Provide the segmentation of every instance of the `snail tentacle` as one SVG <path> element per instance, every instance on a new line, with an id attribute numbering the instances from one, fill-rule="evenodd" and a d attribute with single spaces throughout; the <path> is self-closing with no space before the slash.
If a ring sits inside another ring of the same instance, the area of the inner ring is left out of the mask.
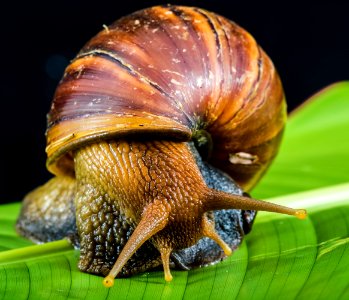
<path id="1" fill-rule="evenodd" d="M 237 209 L 252 210 L 273 212 L 283 214 L 291 215 L 295 216 L 300 219 L 304 219 L 307 215 L 306 210 L 302 209 L 295 209 L 280 205 L 265 201 L 257 200 L 249 197 L 238 195 L 234 195 L 219 191 L 211 189 L 211 197 L 208 198 L 206 205 L 208 211 L 214 210 L 227 209 Z"/>
<path id="2" fill-rule="evenodd" d="M 213 240 L 221 247 L 224 252 L 224 253 L 226 256 L 230 256 L 232 254 L 232 250 L 226 242 L 220 237 L 216 231 L 213 223 L 208 220 L 207 216 L 204 216 L 202 221 L 203 235 Z"/>
<path id="3" fill-rule="evenodd" d="M 161 252 L 161 257 L 163 265 L 164 273 L 164 277 L 165 281 L 169 282 L 172 281 L 173 278 L 170 271 L 170 257 L 172 250 L 170 247 L 166 246 L 159 248 L 160 254 Z"/>
<path id="4" fill-rule="evenodd" d="M 121 270 L 122 268 L 136 251 L 149 239 L 154 235 L 165 227 L 168 222 L 168 218 L 170 212 L 167 206 L 166 206 L 160 201 L 155 201 L 149 204 L 145 209 L 141 219 L 139 223 L 124 247 L 119 256 L 113 267 L 106 278 L 104 279 L 103 284 L 107 287 L 112 286 L 111 282 L 113 278 L 115 278 Z M 164 269 L 169 273 L 168 263 L 164 265 Z M 168 257 L 164 260 L 168 262 L 168 261 L 169 254 L 165 256 Z M 165 279 L 166 277 L 166 271 L 165 273 Z"/>

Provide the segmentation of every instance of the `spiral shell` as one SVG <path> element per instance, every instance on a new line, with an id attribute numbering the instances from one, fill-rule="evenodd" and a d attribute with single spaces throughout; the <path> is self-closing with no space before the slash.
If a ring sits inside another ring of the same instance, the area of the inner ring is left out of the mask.
<path id="1" fill-rule="evenodd" d="M 208 159 L 210 163 L 231 175 L 246 191 L 253 186 L 276 154 L 285 122 L 286 112 L 283 90 L 277 73 L 270 59 L 257 44 L 251 35 L 234 23 L 223 17 L 199 8 L 176 6 L 157 6 L 134 13 L 117 21 L 103 30 L 88 42 L 68 67 L 56 91 L 48 119 L 47 139 L 48 169 L 56 175 L 74 171 L 72 151 L 83 144 L 95 142 L 102 139 L 123 138 L 141 138 L 174 139 L 180 141 L 198 140 L 206 134 L 212 141 L 212 149 Z"/>

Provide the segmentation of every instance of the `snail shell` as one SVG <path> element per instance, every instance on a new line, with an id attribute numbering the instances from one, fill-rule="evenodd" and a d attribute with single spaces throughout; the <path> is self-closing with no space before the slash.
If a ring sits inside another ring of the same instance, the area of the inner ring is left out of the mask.
<path id="1" fill-rule="evenodd" d="M 249 33 L 225 18 L 198 8 L 178 6 L 157 6 L 137 12 L 121 19 L 105 29 L 87 43 L 66 70 L 63 78 L 57 89 L 48 118 L 47 140 L 48 168 L 55 175 L 71 172 L 75 169 L 70 151 L 95 140 L 136 136 L 173 139 L 183 141 L 195 140 L 197 144 L 203 144 L 211 150 L 207 159 L 209 163 L 229 174 L 246 190 L 250 190 L 257 182 L 276 154 L 286 118 L 286 107 L 279 77 L 271 61 Z"/>

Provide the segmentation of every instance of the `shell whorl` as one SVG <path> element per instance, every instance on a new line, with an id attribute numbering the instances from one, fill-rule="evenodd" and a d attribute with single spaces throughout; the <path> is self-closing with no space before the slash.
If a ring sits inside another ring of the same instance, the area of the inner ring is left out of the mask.
<path id="1" fill-rule="evenodd" d="M 183 141 L 190 140 L 198 130 L 206 130 L 212 137 L 213 147 L 209 162 L 228 173 L 246 189 L 251 188 L 275 156 L 285 122 L 286 108 L 281 83 L 272 63 L 250 34 L 232 22 L 218 15 L 198 8 L 178 6 L 157 6 L 128 15 L 107 27 L 85 45 L 73 62 L 68 66 L 55 94 L 48 120 L 47 140 L 48 168 L 53 174 L 68 172 L 74 167 L 70 152 L 83 143 L 116 137 L 135 136 L 141 132 L 142 136 L 171 138 Z"/>

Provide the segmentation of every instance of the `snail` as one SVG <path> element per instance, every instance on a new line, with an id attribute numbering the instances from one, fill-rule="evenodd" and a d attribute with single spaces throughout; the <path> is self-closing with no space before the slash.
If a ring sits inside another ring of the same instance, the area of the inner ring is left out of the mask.
<path id="1" fill-rule="evenodd" d="M 47 168 L 55 177 L 26 196 L 17 224 L 17 232 L 35 241 L 44 242 L 67 237 L 80 249 L 79 267 L 81 271 L 105 276 L 104 286 L 113 286 L 115 276 L 126 276 L 163 265 L 165 281 L 172 281 L 170 267 L 185 269 L 212 264 L 231 254 L 250 230 L 257 211 L 262 210 L 293 215 L 304 219 L 306 210 L 290 208 L 250 198 L 248 193 L 261 177 L 277 153 L 286 119 L 286 103 L 280 79 L 271 61 L 249 33 L 226 18 L 199 8 L 167 5 L 151 7 L 122 18 L 105 28 L 86 44 L 67 68 L 57 88 L 48 117 L 47 140 Z"/>

